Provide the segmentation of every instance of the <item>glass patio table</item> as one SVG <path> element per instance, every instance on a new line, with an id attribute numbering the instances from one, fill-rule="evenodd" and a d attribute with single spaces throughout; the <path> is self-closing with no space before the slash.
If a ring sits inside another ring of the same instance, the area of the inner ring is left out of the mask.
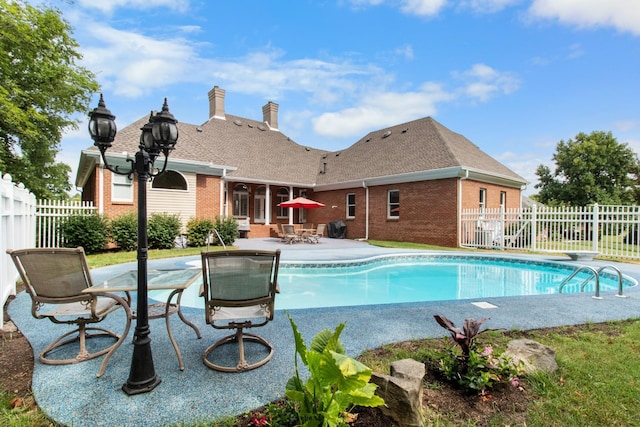
<path id="1" fill-rule="evenodd" d="M 181 320 L 195 331 L 197 338 L 201 339 L 201 333 L 197 326 L 185 318 L 182 312 L 180 303 L 183 292 L 201 276 L 201 269 L 161 270 L 147 270 L 147 287 L 149 291 L 156 290 L 173 290 L 169 295 L 166 302 L 149 305 L 148 319 L 165 318 L 167 333 L 176 353 L 180 370 L 184 370 L 184 365 L 179 348 L 171 330 L 170 321 L 170 315 L 177 312 Z M 137 291 L 137 270 L 131 270 L 86 289 L 82 292 L 96 293 L 107 292 L 130 292 Z M 132 308 L 131 313 L 131 319 L 136 319 L 136 312 Z M 172 303 L 172 299 L 177 296 L 176 301 Z"/>

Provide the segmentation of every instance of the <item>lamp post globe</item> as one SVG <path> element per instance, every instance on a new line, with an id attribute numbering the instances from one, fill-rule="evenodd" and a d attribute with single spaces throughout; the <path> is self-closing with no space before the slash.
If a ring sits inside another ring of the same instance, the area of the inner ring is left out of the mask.
<path id="1" fill-rule="evenodd" d="M 91 137 L 94 141 L 94 145 L 99 148 L 102 154 L 106 149 L 110 148 L 115 137 L 117 130 L 115 122 L 115 116 L 106 107 L 102 94 L 101 93 L 98 105 L 94 110 L 89 113 L 89 118 L 88 129 Z"/>

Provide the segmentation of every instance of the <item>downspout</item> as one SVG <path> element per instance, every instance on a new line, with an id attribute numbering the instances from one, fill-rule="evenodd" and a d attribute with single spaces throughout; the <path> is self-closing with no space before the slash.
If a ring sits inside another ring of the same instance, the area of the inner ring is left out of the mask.
<path id="1" fill-rule="evenodd" d="M 462 181 L 469 178 L 469 170 L 465 168 L 465 174 L 458 182 L 458 192 L 457 199 L 458 197 L 457 210 L 457 240 L 458 246 L 460 246 L 461 240 L 461 232 L 462 222 L 461 218 L 462 210 Z"/>
<path id="2" fill-rule="evenodd" d="M 363 179 L 362 184 L 362 185 L 365 190 L 365 235 L 364 240 L 369 240 L 369 189 L 364 180 Z"/>

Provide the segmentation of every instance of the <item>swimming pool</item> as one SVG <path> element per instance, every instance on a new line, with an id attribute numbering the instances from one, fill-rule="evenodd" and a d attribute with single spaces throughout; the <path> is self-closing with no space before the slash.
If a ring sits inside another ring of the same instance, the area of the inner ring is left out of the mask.
<path id="1" fill-rule="evenodd" d="M 466 255 L 420 255 L 413 254 L 381 256 L 355 261 L 312 263 L 281 263 L 278 278 L 281 293 L 276 296 L 276 309 L 292 309 L 383 304 L 470 299 L 493 297 L 534 295 L 558 293 L 560 284 L 575 271 L 578 265 L 568 263 Z M 201 279 L 184 292 L 181 303 L 185 307 L 203 308 L 204 302 L 198 295 Z M 604 271 L 600 278 L 600 292 L 618 290 L 618 278 L 613 271 Z M 579 273 L 563 287 L 563 293 L 579 292 L 583 283 L 589 276 L 589 271 Z M 152 291 L 148 297 L 161 301 L 166 300 L 169 291 Z M 595 280 L 591 280 L 584 286 L 584 292 L 593 295 L 595 291 Z M 623 281 L 623 287 L 636 286 L 635 280 L 625 277 Z"/>

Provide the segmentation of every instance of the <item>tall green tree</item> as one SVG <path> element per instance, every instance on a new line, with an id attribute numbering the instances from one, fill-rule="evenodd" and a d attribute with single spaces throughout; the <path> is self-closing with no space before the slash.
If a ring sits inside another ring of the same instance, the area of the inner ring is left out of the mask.
<path id="1" fill-rule="evenodd" d="M 55 161 L 63 132 L 69 128 L 76 128 L 79 122 L 71 117 L 76 113 L 88 111 L 91 95 L 99 89 L 94 74 L 77 63 L 82 58 L 70 26 L 62 17 L 60 11 L 43 7 L 34 7 L 20 0 L 0 0 L 0 172 L 10 174 L 14 181 L 21 182 L 40 199 L 65 198 L 71 187 L 69 181 L 70 166 Z"/>
<path id="2" fill-rule="evenodd" d="M 542 203 L 552 205 L 563 205 L 584 206 L 595 203 L 604 204 L 632 204 L 638 202 L 635 188 L 638 181 L 640 166 L 637 155 L 624 143 L 620 143 L 613 137 L 611 132 L 595 131 L 590 134 L 579 133 L 574 140 L 560 141 L 553 156 L 556 167 L 553 173 L 548 166 L 539 165 L 536 172 L 540 182 L 534 186 L 540 190 L 536 198 Z"/>

